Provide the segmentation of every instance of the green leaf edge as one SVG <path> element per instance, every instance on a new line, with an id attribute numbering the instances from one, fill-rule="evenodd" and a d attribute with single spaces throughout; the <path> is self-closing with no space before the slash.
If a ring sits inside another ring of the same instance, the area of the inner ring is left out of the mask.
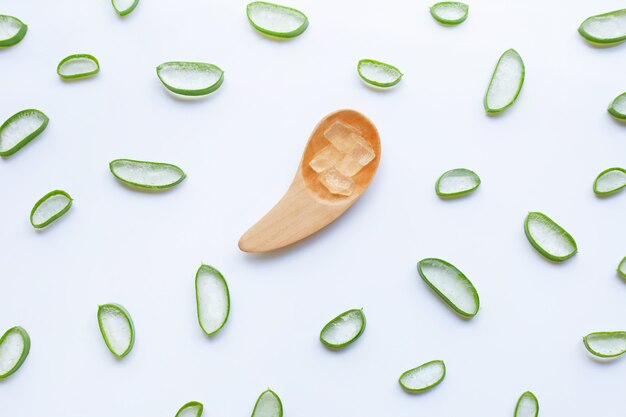
<path id="1" fill-rule="evenodd" d="M 220 271 L 213 267 L 205 264 L 201 264 L 196 273 L 195 281 L 196 299 L 197 314 L 198 322 L 200 326 L 203 331 L 207 336 L 211 336 L 215 334 L 221 330 L 224 326 L 229 318 L 230 310 L 230 294 L 228 286 L 226 281 Z M 227 306 L 226 316 L 221 324 L 217 329 L 212 332 L 208 332 L 204 327 L 201 320 L 200 315 L 200 298 L 198 289 L 198 285 L 199 273 L 203 270 L 209 270 L 213 274 L 219 278 L 223 283 L 226 291 L 227 301 L 228 301 Z"/>
<path id="2" fill-rule="evenodd" d="M 190 407 L 199 407 L 199 412 L 196 413 L 196 417 L 200 417 L 202 415 L 203 411 L 203 404 L 199 402 L 195 401 L 190 401 L 182 406 L 178 411 L 175 416 L 175 417 L 179 417 L 180 414 L 186 409 Z"/>
<path id="3" fill-rule="evenodd" d="M 276 398 L 278 402 L 279 406 L 279 416 L 277 417 L 282 417 L 283 415 L 283 407 L 282 402 L 279 396 L 272 390 L 268 388 L 268 389 L 260 394 L 256 402 L 252 413 L 252 417 L 254 417 L 258 406 L 259 402 L 264 394 L 268 392 Z"/>
<path id="4" fill-rule="evenodd" d="M 526 391 L 520 396 L 516 405 L 514 413 L 514 417 L 517 417 L 520 404 L 522 400 L 525 396 L 530 396 L 531 398 L 534 402 L 536 406 L 536 411 L 533 417 L 537 417 L 539 413 L 539 403 L 536 397 L 532 392 L 528 391 Z"/>
<path id="5" fill-rule="evenodd" d="M 88 54 L 72 54 L 62 59 L 59 63 L 57 67 L 57 73 L 62 79 L 67 80 L 82 78 L 88 77 L 97 74 L 100 70 L 100 66 L 97 58 L 92 55 Z M 60 73 L 61 66 L 72 59 L 77 59 L 80 58 L 86 58 L 96 63 L 96 69 L 92 71 L 67 76 Z"/>
<path id="6" fill-rule="evenodd" d="M 620 43 L 626 40 L 626 34 L 620 37 L 615 38 L 611 38 L 605 39 L 597 38 L 587 33 L 583 28 L 584 24 L 588 21 L 596 18 L 609 16 L 617 14 L 626 14 L 626 9 L 620 9 L 609 12 L 588 17 L 580 25 L 578 29 L 579 34 L 585 39 L 590 42 L 596 44 L 608 45 L 612 45 Z"/>
<path id="7" fill-rule="evenodd" d="M 116 179 L 125 184 L 133 186 L 141 189 L 156 190 L 162 190 L 169 189 L 177 185 L 183 181 L 186 177 L 186 175 L 182 169 L 175 165 L 167 163 L 157 162 L 143 161 L 121 158 L 123 159 L 117 159 L 110 162 L 109 165 L 110 170 Z M 113 165 L 117 162 L 121 161 L 130 162 L 136 163 L 154 165 L 159 166 L 166 166 L 171 167 L 180 172 L 181 176 L 177 181 L 165 185 L 153 186 L 137 183 L 132 182 L 124 179 L 119 176 L 114 172 L 114 168 Z"/>
<path id="8" fill-rule="evenodd" d="M 366 319 L 362 309 L 350 309 L 340 314 L 329 321 L 322 329 L 319 336 L 321 342 L 327 347 L 333 349 L 340 349 L 345 347 L 355 342 L 364 332 L 366 325 Z M 342 317 L 353 312 L 357 312 L 361 318 L 361 326 L 357 334 L 351 339 L 343 343 L 337 344 L 333 344 L 328 342 L 324 340 L 323 335 L 326 329 L 333 323 Z"/>
<path id="9" fill-rule="evenodd" d="M 0 15 L 0 17 L 7 17 L 15 20 L 19 22 L 21 26 L 20 29 L 13 37 L 1 40 L 0 41 L 0 47 L 9 47 L 15 45 L 21 41 L 25 36 L 29 27 L 24 22 L 17 18 L 13 16 L 7 15 Z"/>
<path id="10" fill-rule="evenodd" d="M 473 171 L 465 168 L 457 168 L 445 172 L 439 177 L 435 185 L 435 189 L 436 193 L 439 197 L 446 198 L 452 198 L 465 195 L 471 193 L 479 187 L 481 183 L 480 177 Z M 444 193 L 440 192 L 440 182 L 445 175 L 456 171 L 462 171 L 467 173 L 471 176 L 475 177 L 477 180 L 477 185 L 469 189 L 461 191 L 454 193 Z"/>
<path id="11" fill-rule="evenodd" d="M 401 80 L 404 74 L 396 67 L 390 64 L 375 60 L 366 58 L 359 61 L 357 65 L 357 71 L 361 79 L 365 82 L 372 85 L 379 87 L 386 88 L 394 86 L 398 84 Z M 384 66 L 398 72 L 399 76 L 393 81 L 388 83 L 380 83 L 365 77 L 361 71 L 361 65 L 366 63 Z"/>
<path id="12" fill-rule="evenodd" d="M 38 113 L 43 116 L 44 120 L 40 127 L 17 143 L 16 145 L 9 149 L 5 151 L 0 152 L 0 157 L 5 157 L 10 156 L 14 154 L 35 138 L 45 130 L 48 125 L 49 119 L 44 113 L 39 110 L 35 109 L 25 109 L 15 114 L 5 121 L 0 127 L 0 134 L 6 127 L 9 124 L 15 119 L 19 117 L 25 113 L 34 112 Z"/>
<path id="13" fill-rule="evenodd" d="M 224 71 L 219 67 L 213 64 L 208 63 L 196 62 L 174 61 L 171 61 L 160 64 L 156 69 L 157 75 L 159 79 L 166 88 L 174 93 L 186 96 L 202 96 L 207 95 L 217 90 L 222 84 L 224 80 Z M 161 77 L 160 72 L 165 65 L 177 65 L 197 67 L 209 67 L 220 72 L 220 76 L 215 83 L 203 89 L 193 90 L 180 89 L 167 84 Z"/>
<path id="14" fill-rule="evenodd" d="M 113 303 L 106 303 L 108 304 L 99 305 L 97 315 L 99 327 L 103 338 L 107 347 L 112 354 L 118 358 L 121 359 L 127 355 L 132 349 L 134 345 L 135 339 L 135 331 L 134 324 L 131 317 L 129 312 L 125 308 L 119 304 Z M 117 310 L 121 312 L 129 323 L 131 332 L 131 339 L 128 347 L 123 353 L 118 355 L 112 348 L 109 342 L 102 324 L 100 315 L 103 308 L 112 308 Z"/>
<path id="15" fill-rule="evenodd" d="M 119 10 L 115 5 L 114 0 L 111 0 L 112 5 L 114 9 L 119 16 L 125 16 L 131 13 L 137 6 L 139 2 L 139 0 L 135 0 L 133 4 L 128 8 L 124 10 Z"/>
<path id="16" fill-rule="evenodd" d="M 605 355 L 598 352 L 592 349 L 588 342 L 588 337 L 596 335 L 606 335 L 611 336 L 620 335 L 626 338 L 626 331 L 613 331 L 611 332 L 593 332 L 583 337 L 583 342 L 586 348 L 592 355 L 603 358 L 614 358 L 622 355 L 626 353 L 626 349 L 621 352 L 617 354 L 611 355 Z"/>
<path id="17" fill-rule="evenodd" d="M 14 366 L 9 370 L 3 374 L 0 374 L 0 380 L 4 379 L 8 377 L 14 373 L 22 366 L 28 355 L 30 350 L 30 337 L 24 328 L 19 326 L 15 326 L 7 330 L 0 339 L 0 344 L 1 346 L 7 336 L 13 332 L 18 332 L 22 338 L 24 343 L 24 347 L 20 356 L 20 357 Z"/>
<path id="18" fill-rule="evenodd" d="M 440 2 L 433 5 L 430 9 L 431 16 L 437 21 L 445 25 L 450 25 L 454 26 L 459 24 L 463 22 L 467 19 L 468 15 L 469 7 L 466 3 L 451 1 L 443 1 L 445 2 Z M 461 6 L 464 10 L 464 15 L 460 18 L 451 20 L 442 18 L 436 14 L 434 10 L 438 7 L 444 5 L 450 5 Z"/>
<path id="19" fill-rule="evenodd" d="M 72 205 L 73 199 L 68 193 L 62 190 L 57 189 L 50 192 L 45 195 L 39 199 L 33 207 L 30 214 L 30 222 L 33 227 L 37 229 L 43 228 L 47 226 L 65 214 L 70 209 Z M 36 225 L 33 221 L 33 217 L 36 211 L 43 202 L 55 195 L 62 195 L 68 198 L 69 200 L 68 204 L 61 210 L 56 214 L 52 216 L 47 220 L 43 223 Z"/>
<path id="20" fill-rule="evenodd" d="M 518 97 L 520 93 L 524 83 L 525 77 L 525 65 L 522 58 L 516 50 L 512 48 L 510 48 L 501 55 L 494 69 L 487 89 L 484 98 L 483 103 L 485 111 L 490 114 L 494 114 L 499 113 L 505 110 L 514 104 Z M 522 65 L 522 70 L 521 79 L 516 93 L 512 100 L 507 104 L 503 107 L 495 109 L 489 107 L 487 101 L 488 93 L 490 90 L 497 70 L 499 66 L 501 61 L 505 55 L 511 51 L 515 53 Z"/>
<path id="21" fill-rule="evenodd" d="M 399 383 L 403 389 L 411 393 L 418 393 L 426 391 L 431 389 L 438 385 L 442 382 L 445 377 L 446 373 L 446 368 L 445 364 L 443 360 L 432 360 L 416 367 L 408 370 L 402 373 L 398 380 Z M 434 363 L 440 363 L 443 367 L 443 372 L 441 377 L 436 381 L 434 383 L 423 388 L 416 389 L 414 388 L 410 388 L 403 384 L 402 380 L 404 376 L 412 372 L 430 365 Z"/>
<path id="22" fill-rule="evenodd" d="M 620 262 L 618 265 L 617 271 L 620 276 L 624 279 L 626 279 L 626 257 L 624 257 Z M 624 267 L 624 268 L 621 267 L 625 266 Z"/>
<path id="23" fill-rule="evenodd" d="M 293 38 L 298 36 L 302 34 L 308 27 L 308 17 L 302 12 L 296 9 L 289 7 L 267 2 L 259 1 L 254 2 L 250 3 L 246 6 L 246 14 L 249 21 L 252 26 L 257 30 L 262 33 L 279 38 Z M 266 29 L 258 25 L 254 22 L 250 16 L 250 8 L 255 6 L 253 5 L 261 5 L 268 6 L 272 8 L 288 10 L 295 12 L 303 16 L 304 20 L 301 26 L 294 30 L 290 32 L 277 32 Z"/>
<path id="24" fill-rule="evenodd" d="M 549 260 L 556 262 L 562 262 L 570 258 L 576 254 L 578 250 L 576 242 L 572 236 L 562 227 L 545 214 L 540 212 L 530 212 L 526 217 L 524 224 L 524 228 L 527 238 L 533 247 L 542 255 Z M 529 230 L 528 225 L 529 220 L 532 215 L 537 215 L 543 218 L 549 222 L 555 225 L 557 229 L 561 231 L 568 241 L 569 240 L 574 245 L 574 249 L 572 253 L 562 257 L 558 257 L 553 255 L 549 253 L 540 246 L 534 239 L 531 235 Z"/>
<path id="25" fill-rule="evenodd" d="M 626 175 L 626 170 L 622 168 L 616 167 L 612 167 L 614 168 L 609 168 L 603 171 L 598 175 L 594 181 L 593 190 L 596 195 L 601 197 L 608 196 L 614 194 L 624 188 L 626 184 L 612 190 L 604 192 L 598 191 L 597 184 L 600 178 L 608 172 L 613 171 L 620 171 Z"/>
<path id="26" fill-rule="evenodd" d="M 610 104 L 607 110 L 608 111 L 610 115 L 619 120 L 626 120 L 626 114 L 621 113 L 615 109 L 614 105 L 618 99 L 624 96 L 626 96 L 626 92 L 623 93 L 618 95 Z"/>

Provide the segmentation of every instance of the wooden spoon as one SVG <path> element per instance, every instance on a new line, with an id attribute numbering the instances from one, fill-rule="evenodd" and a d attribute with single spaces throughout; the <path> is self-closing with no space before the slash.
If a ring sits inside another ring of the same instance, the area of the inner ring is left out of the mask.
<path id="1" fill-rule="evenodd" d="M 287 246 L 313 234 L 332 222 L 350 208 L 365 191 L 371 182 L 378 167 L 381 154 L 380 137 L 374 124 L 365 116 L 355 110 L 340 110 L 328 115 L 318 123 L 310 137 L 293 181 L 283 198 L 259 221 L 242 236 L 239 242 L 239 248 L 246 252 L 267 252 Z M 324 135 L 329 127 L 336 126 L 335 122 L 340 122 L 356 130 L 363 140 L 372 148 L 376 156 L 351 178 L 354 183 L 353 190 L 349 196 L 331 193 L 320 181 L 321 174 L 312 169 L 309 163 L 319 152 L 331 143 Z"/>

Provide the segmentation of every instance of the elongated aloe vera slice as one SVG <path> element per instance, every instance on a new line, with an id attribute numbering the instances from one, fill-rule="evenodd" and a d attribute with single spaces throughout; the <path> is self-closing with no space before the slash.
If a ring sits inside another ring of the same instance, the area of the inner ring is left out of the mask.
<path id="1" fill-rule="evenodd" d="M 228 318 L 230 309 L 230 297 L 227 284 L 221 273 L 216 269 L 208 265 L 202 264 L 197 272 L 195 283 L 198 321 L 203 331 L 209 336 L 218 332 L 225 324 Z"/>
<path id="2" fill-rule="evenodd" d="M 400 385 L 406 390 L 410 392 L 422 392 L 430 389 L 439 384 L 445 378 L 446 368 L 444 362 L 440 360 L 433 360 L 435 361 L 428 362 L 405 372 L 400 376 L 399 381 Z"/>
<path id="3" fill-rule="evenodd" d="M 358 62 L 357 70 L 360 77 L 367 83 L 379 87 L 387 88 L 396 85 L 401 81 L 403 74 L 399 69 L 389 64 L 370 59 L 363 59 Z"/>
<path id="4" fill-rule="evenodd" d="M 333 319 L 324 326 L 320 333 L 320 339 L 323 344 L 330 348 L 337 349 L 342 348 L 352 343 L 360 337 L 364 331 L 366 323 L 365 317 L 361 309 L 351 309 L 341 314 Z"/>
<path id="5" fill-rule="evenodd" d="M 122 358 L 130 352 L 134 344 L 135 336 L 135 331 L 133 322 L 130 315 L 126 309 L 120 305 L 111 303 L 109 304 L 100 305 L 98 309 L 98 323 L 104 340 L 109 350 L 118 358 Z"/>
<path id="6" fill-rule="evenodd" d="M 47 126 L 49 119 L 43 112 L 35 109 L 29 109 L 18 112 L 5 121 L 0 128 L 0 156 L 4 157 L 9 156 L 15 153 L 44 131 Z"/>
<path id="7" fill-rule="evenodd" d="M 617 270 L 619 274 L 622 278 L 626 279 L 626 257 L 624 257 L 618 266 Z"/>
<path id="8" fill-rule="evenodd" d="M 480 303 L 478 294 L 474 286 L 464 274 L 453 265 L 443 260 L 435 258 L 427 258 L 418 262 L 417 267 L 420 276 L 431 289 L 438 295 L 456 312 L 464 317 L 470 318 L 475 316 L 478 312 Z"/>
<path id="9" fill-rule="evenodd" d="M 522 394 L 519 399 L 515 408 L 514 417 L 537 417 L 539 412 L 539 407 L 538 400 L 532 392 L 528 391 Z"/>
<path id="10" fill-rule="evenodd" d="M 157 190 L 170 188 L 178 184 L 185 179 L 186 175 L 180 168 L 172 164 L 157 162 L 140 161 L 127 159 L 118 159 L 110 162 L 110 170 L 117 179 L 126 184 L 139 188 Z"/>
<path id="11" fill-rule="evenodd" d="M 201 417 L 203 410 L 203 404 L 195 401 L 191 401 L 182 406 L 176 414 L 175 417 Z"/>
<path id="12" fill-rule="evenodd" d="M 476 189 L 481 183 L 480 179 L 476 173 L 468 169 L 460 168 L 448 171 L 441 175 L 437 181 L 435 189 L 438 196 L 446 198 L 461 196 L 470 193 Z"/>
<path id="13" fill-rule="evenodd" d="M 583 21 L 577 31 L 587 40 L 593 43 L 604 44 L 616 44 L 626 40 L 626 9 L 622 9 L 589 17 Z"/>
<path id="14" fill-rule="evenodd" d="M 16 326 L 6 331 L 0 339 L 0 379 L 6 378 L 17 371 L 21 367 L 29 353 L 30 347 L 30 338 L 27 332 L 22 327 Z"/>
<path id="15" fill-rule="evenodd" d="M 626 186 L 626 171 L 622 168 L 610 168 L 601 172 L 595 180 L 593 188 L 595 194 L 599 196 L 606 196 L 617 192 Z"/>
<path id="16" fill-rule="evenodd" d="M 57 72 L 61 78 L 68 80 L 87 77 L 94 75 L 99 72 L 100 69 L 98 60 L 94 56 L 87 54 L 76 54 L 65 57 L 58 65 Z"/>
<path id="17" fill-rule="evenodd" d="M 539 212 L 530 212 L 527 216 L 524 225 L 526 235 L 529 241 L 538 252 L 551 261 L 561 262 L 573 256 L 577 251 L 577 246 L 575 241 L 572 236 L 550 218 L 544 214 Z"/>
<path id="18" fill-rule="evenodd" d="M 443 24 L 448 25 L 457 25 L 463 22 L 467 19 L 469 6 L 466 3 L 445 1 L 443 2 L 437 3 L 430 8 L 430 12 L 434 19 Z"/>
<path id="19" fill-rule="evenodd" d="M 269 389 L 261 394 L 257 400 L 251 417 L 283 417 L 283 409 L 281 400 L 275 392 Z"/>
<path id="20" fill-rule="evenodd" d="M 215 91 L 222 85 L 224 78 L 224 73 L 220 68 L 215 65 L 207 63 L 191 62 L 167 62 L 156 67 L 157 75 L 165 87 L 174 93 L 186 96 L 201 96 L 209 94 Z"/>
<path id="21" fill-rule="evenodd" d="M 65 214 L 70 209 L 73 200 L 67 192 L 60 190 L 53 190 L 41 198 L 34 206 L 30 215 L 30 221 L 33 227 L 39 229 L 47 226 Z"/>
<path id="22" fill-rule="evenodd" d="M 248 4 L 246 11 L 248 19 L 252 26 L 258 31 L 271 36 L 283 38 L 292 38 L 300 35 L 308 28 L 308 19 L 305 14 L 295 9 L 275 4 L 259 1 L 252 3 Z"/>
<path id="23" fill-rule="evenodd" d="M 27 32 L 28 27 L 19 19 L 15 17 L 6 15 L 0 15 L 0 47 L 5 47 L 12 46 L 18 43 L 23 39 Z"/>
<path id="24" fill-rule="evenodd" d="M 626 353 L 626 331 L 615 331 L 611 332 L 595 332 L 584 336 L 583 341 L 585 346 L 590 353 L 596 356 L 604 358 L 611 358 L 619 356 Z"/>
<path id="25" fill-rule="evenodd" d="M 607 109 L 610 115 L 611 115 L 617 119 L 622 120 L 626 120 L 626 93 L 622 93 L 613 100 Z"/>
<path id="26" fill-rule="evenodd" d="M 115 10 L 118 15 L 123 16 L 130 14 L 137 6 L 140 0 L 112 0 L 112 4 Z"/>
<path id="27" fill-rule="evenodd" d="M 487 113 L 498 113 L 504 110 L 513 104 L 517 98 L 522 88 L 525 76 L 525 67 L 521 57 L 514 49 L 509 49 L 502 54 L 495 68 L 486 93 L 484 99 L 484 107 Z"/>

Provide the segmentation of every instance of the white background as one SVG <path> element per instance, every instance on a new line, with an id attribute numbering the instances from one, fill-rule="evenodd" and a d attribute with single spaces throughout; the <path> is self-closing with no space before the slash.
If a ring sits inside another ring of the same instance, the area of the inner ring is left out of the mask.
<path id="1" fill-rule="evenodd" d="M 187 400 L 203 401 L 207 417 L 249 416 L 259 394 L 269 386 L 281 396 L 287 416 L 435 416 L 510 416 L 521 392 L 530 389 L 539 397 L 542 416 L 623 416 L 626 358 L 603 364 L 589 357 L 580 338 L 591 331 L 625 329 L 626 287 L 614 270 L 626 251 L 623 194 L 600 200 L 592 192 L 593 179 L 605 168 L 624 165 L 626 127 L 611 119 L 605 108 L 625 88 L 626 46 L 594 49 L 575 32 L 584 17 L 624 7 L 624 2 L 473 1 L 468 20 L 458 27 L 443 27 L 430 18 L 427 1 L 295 0 L 288 3 L 309 15 L 310 27 L 300 38 L 274 41 L 257 34 L 245 18 L 245 0 L 143 0 L 131 15 L 119 19 L 108 1 L 5 1 L 0 12 L 18 17 L 30 25 L 22 43 L 0 51 L 0 120 L 26 108 L 39 108 L 51 118 L 47 131 L 14 156 L 0 161 L 1 217 L 0 332 L 19 324 L 31 334 L 32 350 L 21 370 L 0 384 L 0 415 L 49 417 L 172 416 Z M 369 190 L 353 208 L 328 228 L 294 247 L 269 256 L 240 253 L 237 239 L 278 200 L 289 185 L 311 130 L 327 112 L 353 107 L 371 118 L 380 130 L 383 152 L 380 168 Z M 452 262 L 472 280 L 481 297 L 481 311 L 469 322 L 458 317 L 429 290 L 416 273 L 417 260 L 436 256 Z M 217 92 L 201 100 L 185 101 L 169 96 L 155 75 L 155 66 L 169 60 L 206 61 L 225 69 L 225 82 Z M 230 287 L 233 305 L 228 323 L 216 337 L 206 338 L 196 321 L 194 275 L 202 261 L 221 269 Z M 107 163 L 119 157 L 176 163 L 189 175 L 176 189 L 156 195 L 132 191 L 114 181 Z M 514 106 L 499 117 L 486 117 L 481 100 L 499 54 L 513 46 L 522 56 L 528 69 L 523 91 Z M 544 211 L 576 237 L 580 253 L 561 265 L 552 264 L 533 251 L 521 227 L 528 211 Z M 117 301 L 131 312 L 137 333 L 134 350 L 118 362 L 105 347 L 96 322 L 97 305 Z M 317 339 L 321 327 L 338 313 L 362 306 L 368 321 L 364 336 L 344 352 L 328 352 Z M 70 213 L 46 230 L 37 233 L 27 221 L 31 208 L 42 195 L 59 187 L 76 198 Z M 403 371 L 435 358 L 446 361 L 447 379 L 435 389 L 417 397 L 403 392 L 396 380 Z M 459 166 L 475 170 L 484 182 L 472 196 L 444 202 L 433 193 L 438 175 Z M 396 89 L 377 92 L 362 84 L 356 73 L 357 60 L 367 57 L 389 62 L 406 74 Z M 64 56 L 81 52 L 97 56 L 102 72 L 90 80 L 61 82 L 54 69 Z"/>

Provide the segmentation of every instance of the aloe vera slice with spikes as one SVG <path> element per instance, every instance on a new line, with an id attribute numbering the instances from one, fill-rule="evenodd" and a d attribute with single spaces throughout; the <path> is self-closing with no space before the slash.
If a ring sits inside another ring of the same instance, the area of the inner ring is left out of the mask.
<path id="1" fill-rule="evenodd" d="M 110 162 L 110 171 L 117 179 L 126 184 L 135 187 L 146 189 L 155 190 L 168 189 L 178 184 L 184 180 L 186 176 L 182 169 L 172 164 L 157 162 L 140 161 L 127 159 L 120 159 Z"/>
<path id="2" fill-rule="evenodd" d="M 0 128 L 0 156 L 4 157 L 12 155 L 23 147 L 44 131 L 48 124 L 49 120 L 47 116 L 41 111 L 34 109 L 29 109 L 18 112 L 5 121 Z"/>
<path id="3" fill-rule="evenodd" d="M 99 305 L 97 317 L 100 330 L 107 347 L 117 358 L 122 358 L 130 352 L 134 344 L 135 336 L 135 331 L 133 322 L 130 315 L 126 309 L 118 304 L 110 303 L 112 304 Z"/>
<path id="4" fill-rule="evenodd" d="M 460 196 L 468 194 L 475 190 L 480 185 L 481 181 L 477 174 L 469 169 L 461 168 L 445 172 L 437 181 L 435 189 L 438 196 L 448 198 Z"/>
<path id="5" fill-rule="evenodd" d="M 47 226 L 65 214 L 70 209 L 73 200 L 67 192 L 60 190 L 55 190 L 48 193 L 39 200 L 32 209 L 30 216 L 30 221 L 33 227 L 39 229 Z"/>
<path id="6" fill-rule="evenodd" d="M 426 391 L 434 387 L 443 381 L 446 373 L 446 368 L 444 362 L 440 360 L 434 360 L 421 365 L 405 372 L 400 376 L 399 381 L 400 385 L 406 390 L 414 393 Z"/>
<path id="7" fill-rule="evenodd" d="M 283 417 L 283 409 L 281 400 L 275 392 L 269 389 L 261 394 L 258 399 L 253 410 L 252 417 Z"/>
<path id="8" fill-rule="evenodd" d="M 561 262 L 573 256 L 577 251 L 577 246 L 573 237 L 554 221 L 544 214 L 539 212 L 530 212 L 526 218 L 524 225 L 525 232 L 528 239 L 531 244 L 538 252 L 551 261 Z"/>
<path id="9" fill-rule="evenodd" d="M 508 49 L 500 58 L 495 68 L 486 93 L 484 99 L 484 107 L 487 113 L 498 113 L 504 110 L 513 104 L 517 98 L 523 86 L 525 75 L 525 67 L 521 57 L 514 49 Z"/>
<path id="10" fill-rule="evenodd" d="M 112 4 L 117 14 L 121 16 L 125 16 L 129 14 L 138 6 L 139 0 L 112 0 Z"/>
<path id="11" fill-rule="evenodd" d="M 182 406 L 176 414 L 175 417 L 201 417 L 203 410 L 203 404 L 195 401 L 191 401 Z"/>
<path id="12" fill-rule="evenodd" d="M 65 57 L 58 65 L 57 72 L 62 79 L 68 80 L 88 77 L 96 74 L 99 72 L 100 68 L 98 60 L 93 56 L 89 54 L 76 54 Z"/>
<path id="13" fill-rule="evenodd" d="M 457 25 L 463 22 L 467 19 L 469 6 L 467 4 L 459 2 L 454 2 L 444 1 L 446 2 L 441 2 L 434 5 L 430 8 L 430 12 L 434 19 L 443 24 L 448 25 Z"/>
<path id="14" fill-rule="evenodd" d="M 600 173 L 596 179 L 595 178 L 593 189 L 595 194 L 599 196 L 607 196 L 613 194 L 622 189 L 626 186 L 626 171 L 622 168 L 610 168 Z"/>
<path id="15" fill-rule="evenodd" d="M 222 84 L 224 80 L 224 72 L 214 64 L 195 62 L 167 62 L 156 67 L 157 75 L 165 87 L 172 92 L 180 95 L 189 96 L 202 96 L 210 94 L 219 88 Z"/>
<path id="16" fill-rule="evenodd" d="M 607 109 L 610 115 L 620 120 L 626 120 L 626 93 L 622 93 L 613 100 Z"/>
<path id="17" fill-rule="evenodd" d="M 260 32 L 271 36 L 283 38 L 292 38 L 300 35 L 308 28 L 308 19 L 305 14 L 296 9 L 267 2 L 258 1 L 248 4 L 246 11 L 248 19 L 252 26 Z"/>
<path id="18" fill-rule="evenodd" d="M 198 320 L 201 328 L 208 336 L 215 334 L 224 326 L 228 318 L 230 309 L 230 296 L 227 284 L 221 273 L 216 269 L 208 265 L 202 264 L 197 272 L 195 281 L 197 309 Z"/>
<path id="19" fill-rule="evenodd" d="M 389 64 L 370 59 L 363 59 L 359 61 L 357 68 L 359 76 L 367 83 L 379 87 L 386 88 L 391 87 L 399 83 L 403 77 L 403 73 L 397 68 Z"/>
<path id="20" fill-rule="evenodd" d="M 514 417 L 537 417 L 539 412 L 539 407 L 538 400 L 532 392 L 528 391 L 522 394 L 517 402 L 514 414 Z"/>
<path id="21" fill-rule="evenodd" d="M 626 331 L 614 331 L 612 332 L 596 332 L 586 335 L 583 339 L 584 345 L 590 353 L 596 356 L 604 358 L 613 358 L 626 353 Z"/>
<path id="22" fill-rule="evenodd" d="M 337 349 L 347 346 L 355 341 L 361 336 L 364 331 L 366 322 L 362 309 L 351 309 L 337 316 L 324 326 L 320 333 L 320 339 L 323 344 L 330 348 Z"/>
<path id="23" fill-rule="evenodd" d="M 12 46 L 18 43 L 23 39 L 27 32 L 28 27 L 19 19 L 15 17 L 6 15 L 0 15 L 0 47 L 5 47 Z"/>
<path id="24" fill-rule="evenodd" d="M 626 40 L 626 9 L 622 9 L 589 17 L 584 20 L 577 31 L 587 40 L 593 43 L 603 44 L 607 45 L 616 44 Z"/>
<path id="25" fill-rule="evenodd" d="M 29 354 L 30 346 L 30 338 L 27 332 L 22 327 L 16 326 L 6 331 L 0 339 L 0 380 L 6 378 L 17 371 L 22 365 Z"/>

